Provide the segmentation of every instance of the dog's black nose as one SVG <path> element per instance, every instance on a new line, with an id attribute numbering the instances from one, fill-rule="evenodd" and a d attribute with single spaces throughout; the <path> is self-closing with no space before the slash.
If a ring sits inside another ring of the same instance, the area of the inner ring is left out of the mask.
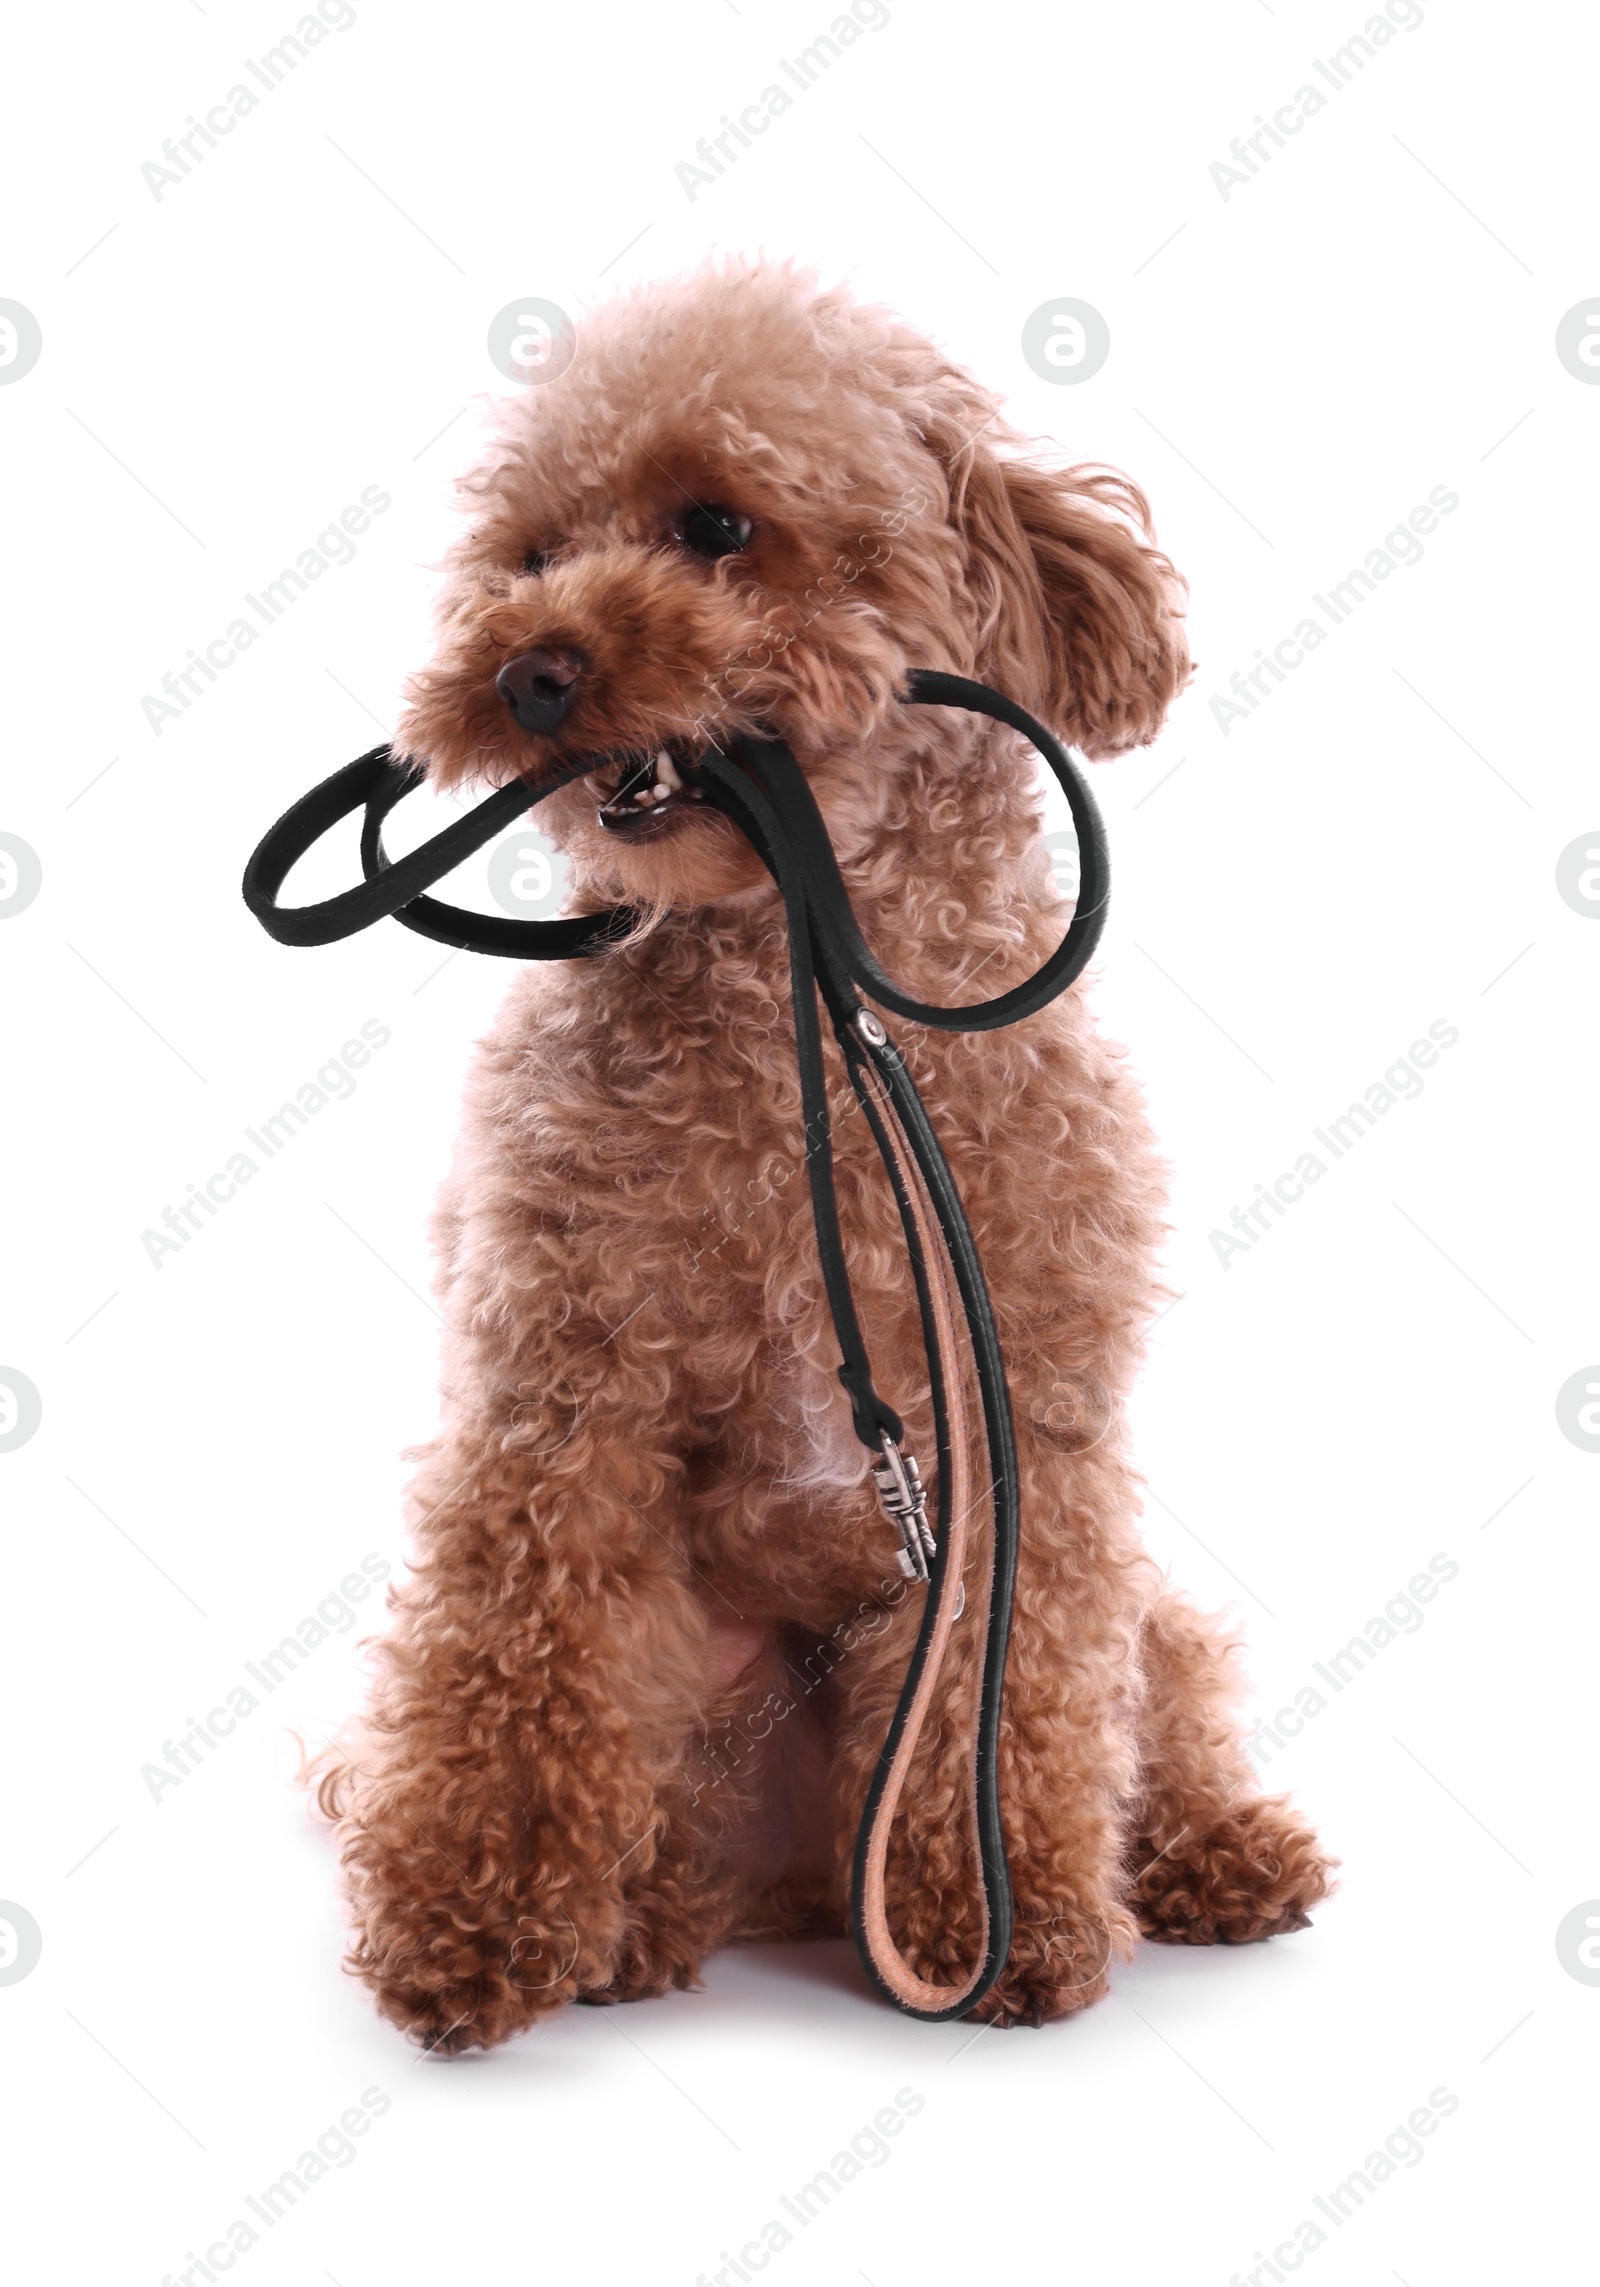
<path id="1" fill-rule="evenodd" d="M 509 660 L 496 677 L 496 688 L 507 703 L 520 727 L 529 732 L 546 733 L 556 730 L 569 710 L 577 683 L 583 671 L 583 661 L 573 652 L 536 648 Z"/>

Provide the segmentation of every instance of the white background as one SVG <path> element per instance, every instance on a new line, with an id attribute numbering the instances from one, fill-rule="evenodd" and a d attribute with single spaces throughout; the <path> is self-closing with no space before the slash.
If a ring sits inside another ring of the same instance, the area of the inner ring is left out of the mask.
<path id="1" fill-rule="evenodd" d="M 1557 362 L 1557 321 L 1600 287 L 1593 233 L 1593 32 L 1571 8 L 1448 7 L 1439 0 L 1226 200 L 1207 171 L 1364 22 L 1362 0 L 1024 10 L 901 1 L 713 185 L 689 200 L 673 168 L 829 23 L 827 0 L 699 0 L 665 9 L 357 8 L 223 144 L 156 200 L 139 170 L 295 22 L 293 1 L 157 0 L 17 19 L 2 165 L 12 226 L 0 290 L 38 316 L 44 354 L 0 399 L 7 496 L 4 828 L 39 853 L 43 891 L 0 930 L 10 1107 L 0 1359 L 41 1391 L 43 1426 L 0 1462 L 8 1610 L 1 1887 L 43 1930 L 38 1968 L 1 1991 L 8 2203 L 21 2277 L 150 2283 L 175 2275 L 370 2087 L 389 2112 L 235 2268 L 249 2287 L 489 2279 L 691 2286 L 908 2085 L 926 2101 L 891 2149 L 773 2261 L 781 2287 L 1008 2277 L 1147 2284 L 1243 2278 L 1436 2087 L 1459 2108 L 1304 2265 L 1317 2287 L 1570 2276 L 1563 2247 L 1594 2136 L 1580 2081 L 1600 1998 L 1557 1959 L 1557 1924 L 1600 1886 L 1590 1806 L 1596 1456 L 1562 1435 L 1555 1393 L 1600 1356 L 1592 1195 L 1595 920 L 1557 895 L 1557 857 L 1598 825 L 1591 663 L 1599 395 Z M 336 1635 L 199 1770 L 154 1803 L 140 1769 L 371 1552 L 398 1568 L 399 1450 L 433 1424 L 435 1341 L 423 1232 L 467 1057 L 505 973 L 386 928 L 317 954 L 274 948 L 238 901 L 244 855 L 292 796 L 386 732 L 426 632 L 452 477 L 472 459 L 494 314 L 530 293 L 570 309 L 715 247 L 795 253 L 891 302 L 1004 392 L 1024 429 L 1135 473 L 1192 588 L 1197 679 L 1156 748 L 1097 774 L 1117 871 L 1097 1003 L 1143 1075 L 1174 1173 L 1173 1290 L 1136 1403 L 1152 1545 L 1203 1601 L 1235 1606 L 1268 1717 L 1440 1551 L 1458 1576 L 1272 1763 L 1344 1862 L 1343 1890 L 1303 1936 L 1245 1951 L 1146 1950 L 1084 2019 L 1005 2038 L 906 2022 L 869 1996 L 846 1946 L 724 1954 L 699 1995 L 567 2016 L 487 2059 L 421 2062 L 344 1977 L 331 1851 L 291 1785 L 294 1727 L 318 1737 L 358 1699 L 358 1629 Z M 140 1236 L 371 1017 L 393 1036 L 341 1101 L 158 1270 Z M 370 485 L 393 500 L 358 547 L 158 738 L 140 704 Z M 1441 1017 L 1460 1042 L 1280 1223 L 1225 1267 L 1208 1237 Z M 1438 485 L 1460 498 L 1428 543 L 1227 737 L 1209 703 Z M 1105 313 L 1112 355 L 1091 382 L 1047 385 L 1020 356 L 1023 321 L 1063 293 Z"/>

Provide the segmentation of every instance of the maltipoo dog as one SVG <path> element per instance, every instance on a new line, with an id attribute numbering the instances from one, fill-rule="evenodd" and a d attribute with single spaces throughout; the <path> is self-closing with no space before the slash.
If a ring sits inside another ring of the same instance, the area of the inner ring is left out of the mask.
<path id="1" fill-rule="evenodd" d="M 537 812 L 572 860 L 578 908 L 626 902 L 641 918 L 629 939 L 591 959 L 521 968 L 473 1068 L 458 1155 L 436 1221 L 439 1305 L 447 1323 L 443 1426 L 415 1482 L 412 1573 L 396 1593 L 365 1724 L 324 1776 L 358 1924 L 352 1961 L 385 2015 L 432 2049 L 494 2045 L 569 2001 L 623 2002 L 690 1985 L 725 1940 L 843 1932 L 853 1838 L 927 1594 L 903 1578 L 841 1385 L 808 1205 L 782 901 L 745 838 L 683 778 L 710 738 L 764 727 L 792 747 L 821 808 L 866 939 L 905 989 L 941 1004 L 988 998 L 1031 973 L 1063 935 L 1028 748 L 988 719 L 898 703 L 910 671 L 939 668 L 995 685 L 1092 757 L 1149 742 L 1188 672 L 1179 585 L 1128 479 L 1033 457 L 981 385 L 897 319 L 785 267 L 738 261 L 622 298 L 584 322 L 568 369 L 513 403 L 467 495 L 432 662 L 415 677 L 395 743 L 446 788 L 596 763 Z M 1001 1792 L 1017 1918 L 1008 1965 L 976 2014 L 1034 2025 L 1090 2004 L 1133 1939 L 1238 1943 L 1302 1927 L 1331 1864 L 1286 1802 L 1259 1794 L 1238 1736 L 1233 1645 L 1164 1582 L 1143 1549 L 1122 1405 L 1153 1309 L 1164 1185 L 1137 1088 L 1077 988 L 1011 1029 L 964 1036 L 895 1023 L 977 1235 L 1007 1365 L 1019 1452 L 1023 1535 L 1001 1744 Z M 888 1863 L 887 1920 L 907 1964 L 935 1984 L 960 1983 L 983 1945 L 969 1813 L 976 1598 L 971 1598 L 901 1808 Z M 877 1380 L 925 1461 L 934 1451 L 927 1370 L 895 1202 L 830 1040 L 843 1231 Z"/>

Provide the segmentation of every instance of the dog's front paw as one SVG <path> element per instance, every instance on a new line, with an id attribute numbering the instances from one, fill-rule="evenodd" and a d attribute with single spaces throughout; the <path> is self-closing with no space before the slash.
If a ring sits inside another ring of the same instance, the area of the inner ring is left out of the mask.
<path id="1" fill-rule="evenodd" d="M 1144 1936 L 1158 1943 L 1244 1944 L 1309 1926 L 1309 1908 L 1330 1893 L 1334 1864 L 1284 1798 L 1254 1798 L 1232 1807 L 1207 1833 L 1183 1834 L 1142 1866 L 1129 1898 Z"/>
<path id="2" fill-rule="evenodd" d="M 430 2054 L 447 2055 L 496 2046 L 575 1998 L 584 1979 L 605 1974 L 599 1963 L 587 1959 L 571 1920 L 562 1914 L 549 1924 L 524 1914 L 513 1931 L 467 1928 L 455 1915 L 406 1916 L 401 1925 L 370 1921 L 353 1951 L 349 1967 L 370 1987 L 380 2013 Z"/>
<path id="3" fill-rule="evenodd" d="M 995 1985 L 971 2013 L 973 2020 L 1003 2028 L 1023 2026 L 1037 2027 L 1088 2007 L 1107 1992 L 1109 1964 L 1114 1953 L 1129 1951 L 1130 1926 L 1119 1913 L 1098 1920 L 1064 1910 L 1047 1921 L 1018 1921 L 1007 1965 Z"/>
<path id="4" fill-rule="evenodd" d="M 503 1975 L 490 1967 L 475 1976 L 452 1977 L 425 1984 L 406 1974 L 374 1975 L 357 1961 L 357 1969 L 371 1988 L 379 2013 L 429 2054 L 447 2056 L 494 2047 L 525 2029 L 539 2013 Z"/>

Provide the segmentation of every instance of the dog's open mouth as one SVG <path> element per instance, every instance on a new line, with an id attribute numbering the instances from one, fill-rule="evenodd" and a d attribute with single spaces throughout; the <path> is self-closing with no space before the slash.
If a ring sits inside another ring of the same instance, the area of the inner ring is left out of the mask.
<path id="1" fill-rule="evenodd" d="M 702 804 L 701 790 L 693 783 L 694 759 L 687 743 L 673 740 L 648 753 L 632 752 L 610 758 L 590 778 L 602 798 L 598 816 L 603 827 L 614 834 L 636 840 L 651 838 L 675 826 Z"/>

